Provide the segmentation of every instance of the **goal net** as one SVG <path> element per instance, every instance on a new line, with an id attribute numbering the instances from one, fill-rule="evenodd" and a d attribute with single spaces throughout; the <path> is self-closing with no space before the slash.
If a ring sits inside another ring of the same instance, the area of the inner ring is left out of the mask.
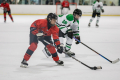
<path id="1" fill-rule="evenodd" d="M 69 3 L 70 5 L 70 9 L 68 13 L 68 14 L 72 14 L 73 12 L 77 7 L 77 3 Z M 57 2 L 59 3 L 56 3 L 56 14 L 59 15 L 61 14 L 61 3 Z"/>

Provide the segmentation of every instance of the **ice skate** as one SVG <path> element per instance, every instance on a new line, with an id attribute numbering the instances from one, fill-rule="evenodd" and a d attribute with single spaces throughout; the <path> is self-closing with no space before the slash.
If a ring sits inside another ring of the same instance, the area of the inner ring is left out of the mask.
<path id="1" fill-rule="evenodd" d="M 90 27 L 90 23 L 89 22 L 88 27 Z"/>
<path id="2" fill-rule="evenodd" d="M 28 66 L 28 64 L 26 60 L 24 58 L 23 61 L 21 63 L 20 67 L 27 68 Z"/>
<path id="3" fill-rule="evenodd" d="M 70 51 L 71 50 L 68 50 L 64 49 L 65 57 L 68 57 L 75 56 L 75 53 Z"/>
<path id="4" fill-rule="evenodd" d="M 66 52 L 64 53 L 66 53 L 65 56 L 66 57 L 76 56 L 75 55 L 75 53 L 70 51 L 70 50 Z"/>
<path id="5" fill-rule="evenodd" d="M 44 49 L 42 51 L 46 56 L 48 59 L 51 55 L 51 54 L 45 46 Z"/>
<path id="6" fill-rule="evenodd" d="M 60 60 L 56 61 L 55 62 L 59 65 L 64 65 L 64 62 Z"/>
<path id="7" fill-rule="evenodd" d="M 96 27 L 99 27 L 98 23 L 97 25 L 96 23 Z"/>

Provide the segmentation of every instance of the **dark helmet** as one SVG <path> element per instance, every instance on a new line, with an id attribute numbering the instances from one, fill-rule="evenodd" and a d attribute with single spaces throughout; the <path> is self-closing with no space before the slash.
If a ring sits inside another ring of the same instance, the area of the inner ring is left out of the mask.
<path id="1" fill-rule="evenodd" d="M 2 0 L 2 2 L 5 2 L 4 4 L 7 2 L 5 1 L 7 0 Z"/>
<path id="2" fill-rule="evenodd" d="M 82 16 L 82 11 L 80 9 L 76 9 L 73 11 L 73 15 L 77 15 L 76 14 L 80 16 Z"/>
<path id="3" fill-rule="evenodd" d="M 3 3 L 5 1 L 6 3 L 6 0 L 2 0 Z"/>
<path id="4" fill-rule="evenodd" d="M 51 20 L 53 19 L 57 20 L 57 15 L 54 13 L 49 13 L 47 17 L 48 24 L 51 26 L 55 26 L 55 24 L 51 24 Z M 48 30 L 50 28 L 48 25 Z M 50 21 L 49 19 L 50 17 Z"/>
<path id="5" fill-rule="evenodd" d="M 49 13 L 47 17 L 48 22 L 50 17 L 50 20 L 55 19 L 57 20 L 57 15 L 54 13 Z"/>

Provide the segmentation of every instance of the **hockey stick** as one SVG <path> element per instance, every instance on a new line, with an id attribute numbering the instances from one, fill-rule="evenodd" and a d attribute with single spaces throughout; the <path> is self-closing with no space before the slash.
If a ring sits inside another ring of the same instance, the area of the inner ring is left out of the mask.
<path id="1" fill-rule="evenodd" d="M 118 63 L 120 59 L 119 58 L 113 61 L 110 60 L 99 53 L 91 48 L 85 44 L 81 42 L 77 39 L 74 37 L 73 36 L 74 39 L 88 48 L 102 57 L 113 64 L 117 63 L 117 61 Z"/>
<path id="2" fill-rule="evenodd" d="M 65 53 L 67 55 L 70 57 L 71 57 L 75 60 L 87 67 L 93 70 L 102 69 L 102 68 L 103 67 L 99 66 L 95 67 L 97 66 L 91 67 L 80 61 L 74 57 Z M 43 41 L 52 46 L 56 48 L 54 45 L 45 40 L 43 40 Z M 64 53 L 64 52 L 63 51 L 63 53 Z"/>

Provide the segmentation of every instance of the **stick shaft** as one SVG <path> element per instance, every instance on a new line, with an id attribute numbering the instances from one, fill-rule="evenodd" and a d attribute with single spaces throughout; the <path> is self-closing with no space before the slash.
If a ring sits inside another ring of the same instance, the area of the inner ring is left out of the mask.
<path id="1" fill-rule="evenodd" d="M 82 42 L 81 42 L 77 39 L 74 37 L 73 38 L 88 48 L 102 57 L 108 61 L 112 63 L 112 61 L 102 55 L 88 46 Z"/>
<path id="2" fill-rule="evenodd" d="M 75 57 L 68 55 L 69 57 L 73 57 L 71 58 L 77 61 L 87 67 L 91 69 L 93 68 L 89 66 L 75 58 Z M 43 41 L 50 45 L 54 47 L 56 47 L 54 45 L 49 43 L 49 42 L 45 40 Z M 63 53 L 64 53 L 64 52 L 63 51 Z"/>

